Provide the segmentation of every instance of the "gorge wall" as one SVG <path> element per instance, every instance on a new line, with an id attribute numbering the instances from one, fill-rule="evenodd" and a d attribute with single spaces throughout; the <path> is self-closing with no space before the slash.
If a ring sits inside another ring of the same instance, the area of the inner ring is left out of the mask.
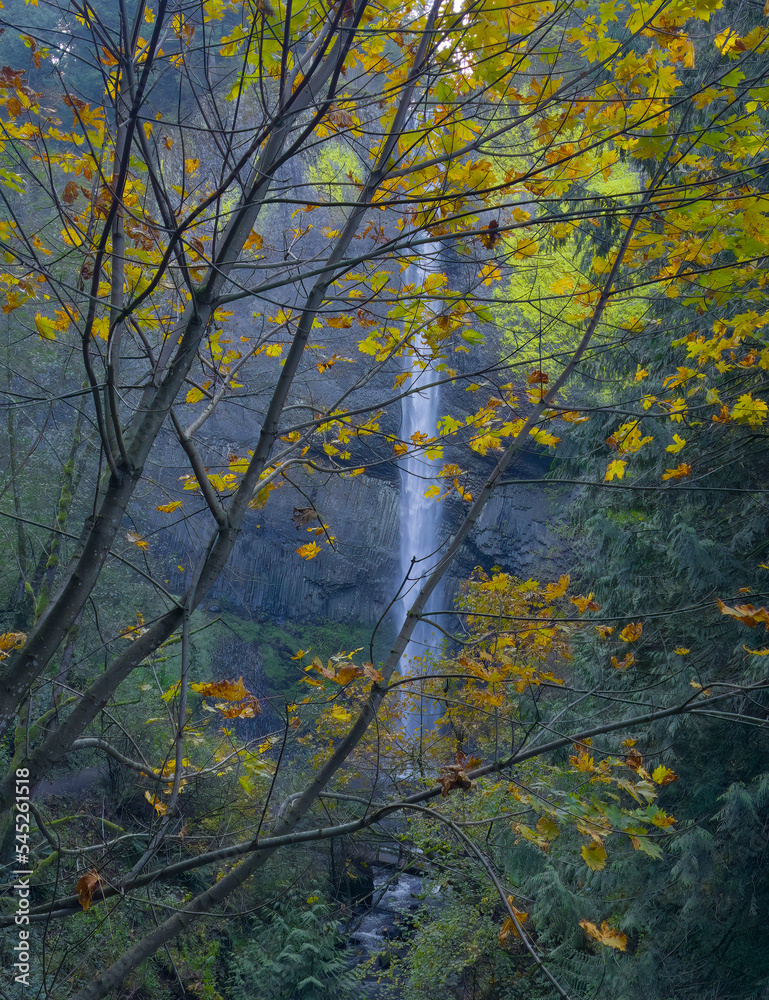
<path id="1" fill-rule="evenodd" d="M 374 625 L 388 610 L 400 585 L 399 556 L 400 493 L 397 467 L 392 464 L 379 467 L 376 475 L 366 474 L 350 478 L 296 472 L 292 477 L 296 488 L 286 485 L 272 493 L 265 509 L 250 513 L 229 565 L 208 599 L 207 605 L 221 606 L 250 618 L 262 614 L 274 619 L 308 620 L 324 618 L 349 624 Z M 446 578 L 444 591 L 447 608 L 461 585 L 477 565 L 489 570 L 494 565 L 521 577 L 556 574 L 562 566 L 553 525 L 558 522 L 558 498 L 551 487 L 517 485 L 504 487 L 490 500 Z M 193 553 L 199 550 L 204 536 L 198 536 L 199 522 L 193 517 L 162 528 L 160 548 L 171 588 L 181 590 L 189 575 Z M 296 508 L 305 509 L 314 504 L 335 539 L 333 548 L 291 520 Z M 440 503 L 439 539 L 447 538 L 459 522 L 466 504 L 450 496 Z M 548 470 L 548 457 L 532 454 L 522 456 L 509 478 L 539 480 Z M 466 485 L 472 493 L 478 489 L 494 462 L 475 456 Z M 323 551 L 311 560 L 302 559 L 295 550 L 310 539 L 317 540 Z M 159 515 L 155 527 L 167 524 Z"/>
<path id="2" fill-rule="evenodd" d="M 292 387 L 285 427 L 319 412 L 340 409 L 377 415 L 380 433 L 344 445 L 352 455 L 347 467 L 366 466 L 366 473 L 352 477 L 294 467 L 282 487 L 272 492 L 263 510 L 249 512 L 234 555 L 206 603 L 252 618 L 259 615 L 296 620 L 328 619 L 349 624 L 374 625 L 392 606 L 400 585 L 399 552 L 402 497 L 398 466 L 393 462 L 393 439 L 399 435 L 402 419 L 399 382 L 404 362 L 398 355 L 376 363 L 358 347 L 371 328 L 386 324 L 386 308 L 372 301 L 359 309 L 359 300 L 342 298 L 327 310 L 351 317 L 353 325 L 344 329 L 319 315 L 317 344 L 310 344 Z M 490 502 L 445 580 L 443 602 L 449 609 L 460 585 L 478 564 L 487 570 L 496 565 L 519 576 L 557 573 L 556 542 L 550 526 L 557 521 L 558 492 L 552 487 L 518 485 L 501 488 Z M 173 515 L 152 514 L 148 530 L 157 531 L 164 576 L 172 590 L 182 591 L 188 581 L 194 555 L 206 544 L 208 530 L 192 511 L 205 508 L 200 497 L 181 490 L 178 480 L 190 468 L 168 428 L 151 456 L 165 500 L 183 498 L 185 506 Z M 458 375 L 440 387 L 437 415 L 450 414 L 461 422 L 481 405 L 483 393 L 467 392 L 482 384 L 486 397 L 511 376 L 497 366 L 510 350 L 494 324 L 472 321 L 486 339 L 469 347 L 458 330 L 440 344 L 444 360 Z M 205 422 L 199 442 L 201 454 L 217 456 L 225 472 L 230 455 L 246 456 L 257 440 L 279 358 L 253 357 L 238 379 L 245 383 L 240 399 Z M 433 255 L 423 268 L 413 266 L 391 278 L 405 302 L 421 295 L 424 275 L 443 270 L 455 289 L 469 288 L 477 282 L 478 262 L 440 246 L 425 248 Z M 292 304 L 288 290 L 272 290 L 270 300 L 253 299 L 247 308 L 236 303 L 225 327 L 228 344 L 255 337 L 273 322 L 273 313 Z M 468 471 L 463 486 L 474 495 L 496 462 L 494 452 L 485 457 L 448 445 L 443 457 Z M 453 493 L 440 502 L 436 546 L 455 530 L 468 504 Z M 540 480 L 549 470 L 550 456 L 531 449 L 519 459 L 508 478 Z M 308 252 L 320 248 L 322 223 L 338 224 L 340 212 L 331 206 L 313 211 L 305 239 Z M 273 206 L 259 223 L 267 247 L 287 227 L 286 211 Z M 293 512 L 313 507 L 336 540 L 332 548 L 323 537 L 306 533 L 318 522 L 296 525 Z M 285 179 L 298 193 L 308 189 L 308 168 Z M 323 549 L 317 557 L 304 561 L 295 550 L 313 540 Z M 320 437 L 307 457 L 328 466 Z M 438 302 L 432 322 L 439 322 L 442 306 Z M 188 419 L 200 411 L 190 407 Z"/>

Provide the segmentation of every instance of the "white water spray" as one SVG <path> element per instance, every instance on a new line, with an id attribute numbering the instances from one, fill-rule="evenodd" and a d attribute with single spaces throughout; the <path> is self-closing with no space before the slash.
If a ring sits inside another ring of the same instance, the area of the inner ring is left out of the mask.
<path id="1" fill-rule="evenodd" d="M 423 450 L 417 449 L 406 455 L 400 467 L 400 576 L 402 581 L 408 577 L 400 604 L 404 619 L 419 590 L 422 580 L 435 565 L 439 543 L 439 509 L 435 499 L 423 496 L 434 480 L 436 460 L 428 458 Z M 407 371 L 413 367 L 412 392 L 403 400 L 400 438 L 413 449 L 413 436 L 420 433 L 430 437 L 435 437 L 438 414 L 439 390 L 436 373 L 431 362 L 421 372 L 406 356 L 404 366 Z M 414 671 L 413 658 L 423 656 L 426 651 L 436 648 L 440 641 L 440 634 L 427 623 L 419 621 L 401 659 L 400 668 L 402 674 Z M 436 702 L 420 697 L 419 705 L 409 720 L 408 729 L 412 734 L 419 729 L 428 730 L 441 712 Z M 429 272 L 422 266 L 412 265 L 406 273 L 407 282 L 421 288 Z M 426 611 L 440 607 L 441 601 L 440 588 L 436 588 L 429 600 Z M 429 356 L 430 348 L 420 336 L 414 345 L 416 351 Z"/>

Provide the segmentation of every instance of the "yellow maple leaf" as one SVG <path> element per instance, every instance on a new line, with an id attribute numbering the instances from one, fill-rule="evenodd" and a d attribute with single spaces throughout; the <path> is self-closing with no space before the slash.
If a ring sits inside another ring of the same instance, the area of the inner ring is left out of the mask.
<path id="1" fill-rule="evenodd" d="M 577 771 L 585 773 L 591 773 L 596 770 L 595 765 L 594 758 L 588 755 L 584 749 L 580 749 L 580 752 L 576 755 L 570 755 L 569 761 Z"/>
<path id="2" fill-rule="evenodd" d="M 636 623 L 630 623 L 620 632 L 619 637 L 621 640 L 628 643 L 637 641 L 641 636 L 643 629 L 643 622 L 638 622 Z"/>
<path id="3" fill-rule="evenodd" d="M 724 55 L 734 48 L 738 39 L 737 33 L 732 28 L 728 28 L 716 35 L 714 41 L 716 46 L 721 54 Z"/>
<path id="4" fill-rule="evenodd" d="M 593 593 L 591 591 L 586 597 L 582 596 L 577 596 L 570 598 L 571 603 L 577 607 L 581 614 L 584 614 L 586 610 L 595 611 L 600 610 L 600 606 L 595 602 Z"/>
<path id="5" fill-rule="evenodd" d="M 484 457 L 490 450 L 501 450 L 502 446 L 500 440 L 499 435 L 493 432 L 475 435 L 470 441 L 470 448 Z"/>
<path id="6" fill-rule="evenodd" d="M 485 264 L 478 273 L 478 277 L 482 279 L 484 285 L 490 285 L 501 277 L 501 272 L 500 268 L 493 264 Z"/>
<path id="7" fill-rule="evenodd" d="M 253 718 L 262 713 L 262 709 L 258 700 L 252 695 L 248 695 L 245 699 L 235 704 L 216 703 L 216 708 L 226 719 L 243 718 Z"/>
<path id="8" fill-rule="evenodd" d="M 322 550 L 315 542 L 310 542 L 297 548 L 296 551 L 303 559 L 310 560 L 316 557 Z"/>
<path id="9" fill-rule="evenodd" d="M 602 945 L 622 951 L 626 951 L 627 939 L 625 934 L 609 926 L 607 922 L 603 921 L 599 927 L 584 918 L 580 921 L 580 925 L 591 937 Z"/>
<path id="10" fill-rule="evenodd" d="M 55 321 L 43 316 L 38 312 L 34 320 L 36 328 L 41 339 L 52 340 L 56 340 L 55 327 Z"/>
<path id="11" fill-rule="evenodd" d="M 252 695 L 245 689 L 242 676 L 237 680 L 226 680 L 211 682 L 190 683 L 190 688 L 197 693 L 206 698 L 217 698 L 232 702 L 245 700 Z"/>
<path id="12" fill-rule="evenodd" d="M 676 455 L 686 444 L 686 440 L 677 434 L 673 434 L 673 443 L 665 448 L 666 451 Z"/>
<path id="13" fill-rule="evenodd" d="M 550 816 L 542 815 L 536 825 L 536 830 L 547 840 L 555 840 L 560 834 L 560 829 Z"/>
<path id="14" fill-rule="evenodd" d="M 626 462 L 620 459 L 615 459 L 608 464 L 605 476 L 605 481 L 609 482 L 615 478 L 621 479 L 624 478 L 626 466 Z"/>
<path id="15" fill-rule="evenodd" d="M 599 256 L 593 257 L 592 266 L 595 273 L 600 276 L 607 274 L 611 271 L 612 263 L 610 259 L 605 259 Z"/>
<path id="16" fill-rule="evenodd" d="M 759 426 L 765 422 L 769 408 L 763 400 L 753 398 L 751 394 L 747 393 L 739 397 L 737 402 L 732 409 L 731 414 L 732 419 L 738 422 L 747 423 L 752 427 Z"/>
<path id="17" fill-rule="evenodd" d="M 570 296 L 573 291 L 576 283 L 575 278 L 571 275 L 565 275 L 551 284 L 551 291 L 558 295 L 565 294 Z"/>
<path id="18" fill-rule="evenodd" d="M 601 843 L 596 841 L 591 841 L 588 845 L 583 845 L 580 852 L 583 859 L 591 870 L 596 871 L 602 870 L 605 866 L 607 857 L 605 849 Z"/>
<path id="19" fill-rule="evenodd" d="M 632 454 L 638 451 L 647 443 L 654 439 L 649 435 L 641 436 L 639 421 L 635 420 L 624 423 L 607 439 L 607 443 L 618 450 L 621 455 L 625 455 Z"/>
<path id="20" fill-rule="evenodd" d="M 152 794 L 148 791 L 145 791 L 144 796 L 145 798 L 159 814 L 164 815 L 167 811 L 167 807 L 156 795 Z M 87 909 L 84 905 L 84 910 Z"/>
<path id="21" fill-rule="evenodd" d="M 363 664 L 364 675 L 371 680 L 378 683 L 384 681 L 384 675 L 369 662 Z"/>
<path id="22" fill-rule="evenodd" d="M 541 428 L 532 428 L 529 433 L 535 440 L 539 444 L 545 446 L 554 447 L 561 439 L 558 437 L 553 435 Z"/>
<path id="23" fill-rule="evenodd" d="M 661 476 L 662 480 L 677 479 L 683 478 L 689 476 L 691 472 L 691 464 L 681 463 L 674 469 L 666 469 L 665 473 Z"/>
<path id="24" fill-rule="evenodd" d="M 127 540 L 142 549 L 148 549 L 150 544 L 137 533 L 133 531 L 129 531 L 126 535 Z"/>
<path id="25" fill-rule="evenodd" d="M 539 249 L 538 243 L 525 237 L 518 240 L 514 256 L 527 258 L 535 255 Z"/>
<path id="26" fill-rule="evenodd" d="M 335 353 L 332 357 L 324 361 L 317 362 L 316 366 L 319 372 L 322 374 L 327 370 L 335 365 L 337 361 L 341 360 L 340 356 Z"/>
<path id="27" fill-rule="evenodd" d="M 515 917 L 514 921 L 511 916 L 506 918 L 499 933 L 498 938 L 500 944 L 504 945 L 512 939 L 520 937 L 520 933 L 515 923 L 521 924 L 525 923 L 528 918 L 528 913 L 518 910 L 514 905 L 512 896 L 508 896 L 507 901 Z"/>
<path id="28" fill-rule="evenodd" d="M 4 652 L 13 649 L 22 648 L 26 640 L 26 634 L 19 632 L 9 632 L 0 635 L 0 652 Z"/>
<path id="29" fill-rule="evenodd" d="M 166 504 L 155 507 L 157 511 L 168 513 L 172 512 L 182 506 L 182 501 L 173 501 Z"/>
<path id="30" fill-rule="evenodd" d="M 717 599 L 718 606 L 721 613 L 728 616 L 736 618 L 744 624 L 751 628 L 756 627 L 759 623 L 763 623 L 769 632 L 769 608 L 763 607 L 755 608 L 752 604 L 738 605 L 733 608 L 727 606 L 719 599 Z"/>
<path id="31" fill-rule="evenodd" d="M 195 387 L 189 390 L 185 398 L 185 402 L 189 404 L 193 404 L 198 402 L 204 398 L 206 390 L 211 386 L 211 380 L 205 382 L 201 388 Z"/>
<path id="32" fill-rule="evenodd" d="M 564 595 L 570 583 L 570 575 L 561 575 L 557 583 L 548 583 L 545 588 L 543 595 L 547 601 L 553 600 Z"/>
<path id="33" fill-rule="evenodd" d="M 333 679 L 336 684 L 344 685 L 355 679 L 365 675 L 363 667 L 357 666 L 351 663 L 342 663 L 339 667 Z"/>
<path id="34" fill-rule="evenodd" d="M 660 764 L 652 773 L 652 780 L 657 784 L 663 786 L 674 782 L 678 780 L 678 776 L 670 769 Z"/>
<path id="35" fill-rule="evenodd" d="M 682 397 L 677 397 L 673 402 L 669 415 L 669 419 L 673 422 L 682 423 L 688 408 Z"/>

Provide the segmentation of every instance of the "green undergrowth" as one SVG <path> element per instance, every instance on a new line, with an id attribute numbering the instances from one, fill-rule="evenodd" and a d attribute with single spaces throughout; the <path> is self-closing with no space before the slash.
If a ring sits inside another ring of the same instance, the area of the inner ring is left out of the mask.
<path id="1" fill-rule="evenodd" d="M 370 660 L 371 626 L 352 625 L 321 619 L 310 622 L 262 620 L 250 620 L 228 613 L 220 613 L 213 617 L 209 614 L 199 614 L 193 617 L 193 648 L 195 652 L 195 673 L 203 677 L 239 676 L 242 671 L 240 664 L 227 662 L 227 651 L 232 649 L 233 639 L 253 646 L 261 662 L 268 695 L 284 695 L 289 701 L 305 695 L 306 691 L 297 686 L 304 675 L 307 659 L 292 659 L 300 650 L 319 656 L 324 662 L 339 653 L 360 650 L 356 658 Z M 374 660 L 378 660 L 385 651 L 390 632 L 380 632 L 374 644 Z"/>

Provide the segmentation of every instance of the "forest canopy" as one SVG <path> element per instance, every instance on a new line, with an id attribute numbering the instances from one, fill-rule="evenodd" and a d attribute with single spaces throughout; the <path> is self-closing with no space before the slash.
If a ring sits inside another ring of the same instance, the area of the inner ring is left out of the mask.
<path id="1" fill-rule="evenodd" d="M 767 607 L 766 474 L 769 197 L 767 180 L 769 5 L 708 0 L 518 2 L 321 0 L 7 0 L 0 12 L 0 402 L 2 406 L 0 624 L 2 946 L 13 970 L 0 997 L 150 998 L 344 997 L 374 979 L 371 961 L 357 969 L 340 945 L 372 898 L 366 869 L 385 853 L 399 871 L 418 871 L 424 888 L 404 946 L 379 956 L 383 989 L 407 998 L 753 998 L 769 995 L 766 841 Z M 504 536 L 502 522 L 533 495 L 540 522 Z"/>

